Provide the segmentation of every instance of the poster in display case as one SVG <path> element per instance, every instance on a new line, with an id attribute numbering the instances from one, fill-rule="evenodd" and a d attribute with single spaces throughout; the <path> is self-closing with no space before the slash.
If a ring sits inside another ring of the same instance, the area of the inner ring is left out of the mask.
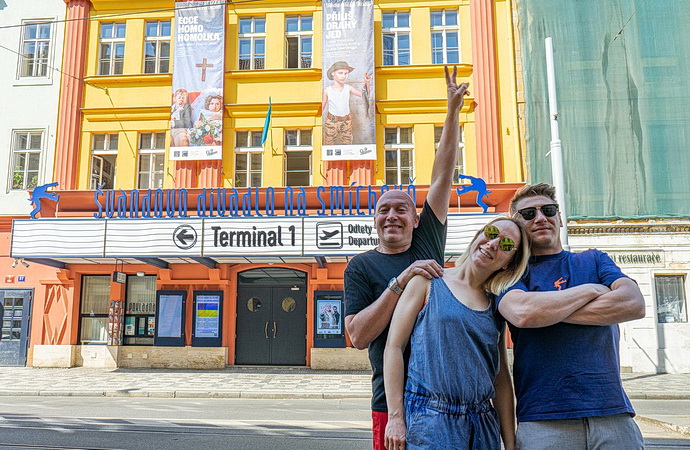
<path id="1" fill-rule="evenodd" d="M 154 345 L 159 346 L 184 346 L 184 332 L 186 291 L 180 290 L 158 290 L 156 293 L 156 312 L 157 324 L 144 322 L 143 327 L 149 330 L 154 329 Z"/>

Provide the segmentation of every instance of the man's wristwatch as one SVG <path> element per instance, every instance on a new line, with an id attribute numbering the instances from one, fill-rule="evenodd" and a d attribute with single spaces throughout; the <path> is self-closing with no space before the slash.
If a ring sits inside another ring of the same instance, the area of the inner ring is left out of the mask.
<path id="1" fill-rule="evenodd" d="M 396 277 L 393 277 L 389 282 L 387 287 L 400 296 L 403 292 L 403 290 L 399 285 Z"/>

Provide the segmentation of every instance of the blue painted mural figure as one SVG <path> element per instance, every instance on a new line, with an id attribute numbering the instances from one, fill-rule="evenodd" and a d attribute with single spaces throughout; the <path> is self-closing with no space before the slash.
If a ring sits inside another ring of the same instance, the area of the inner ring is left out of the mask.
<path id="1" fill-rule="evenodd" d="M 46 184 L 37 187 L 33 190 L 31 195 L 28 201 L 34 204 L 34 209 L 30 212 L 31 219 L 37 219 L 36 215 L 40 212 L 41 208 L 40 200 L 43 199 L 51 200 L 57 202 L 59 199 L 59 194 L 52 192 L 47 192 L 48 188 L 57 186 L 58 185 L 57 181 L 52 183 Z"/>
<path id="2" fill-rule="evenodd" d="M 486 183 L 483 179 L 474 177 L 467 175 L 460 174 L 458 177 L 460 181 L 461 180 L 466 179 L 471 181 L 471 184 L 462 186 L 462 188 L 456 188 L 457 195 L 470 192 L 475 191 L 477 192 L 476 203 L 483 208 L 483 212 L 486 213 L 488 209 L 488 205 L 482 200 L 492 191 L 488 191 Z"/>

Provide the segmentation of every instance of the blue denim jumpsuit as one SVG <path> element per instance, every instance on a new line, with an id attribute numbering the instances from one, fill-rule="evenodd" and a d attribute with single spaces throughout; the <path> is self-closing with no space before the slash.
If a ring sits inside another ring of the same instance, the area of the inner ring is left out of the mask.
<path id="1" fill-rule="evenodd" d="M 458 301 L 441 278 L 434 278 L 431 283 L 429 300 L 418 316 L 410 341 L 411 349 L 405 393 L 405 407 L 408 449 L 500 449 L 501 445 L 497 414 L 489 401 L 495 394 L 493 383 L 499 368 L 499 356 L 498 343 L 503 324 L 495 316 L 493 301 L 488 309 L 480 311 L 471 309 Z"/>

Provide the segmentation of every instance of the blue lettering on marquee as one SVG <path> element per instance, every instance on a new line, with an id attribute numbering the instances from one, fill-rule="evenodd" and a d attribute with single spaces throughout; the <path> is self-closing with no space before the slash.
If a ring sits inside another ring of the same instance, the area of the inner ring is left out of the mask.
<path id="1" fill-rule="evenodd" d="M 188 191 L 183 188 L 179 189 L 131 190 L 129 193 L 123 190 L 103 190 L 101 185 L 94 192 L 94 204 L 97 210 L 93 214 L 93 218 L 188 218 Z M 275 216 L 276 191 L 274 187 L 259 188 L 249 187 L 241 197 L 236 188 L 203 188 L 197 197 L 196 212 L 199 217 Z M 346 188 L 342 186 L 316 187 L 317 208 L 315 212 L 317 216 L 359 215 L 374 214 L 378 197 L 386 192 L 394 189 L 405 190 L 416 203 L 416 187 L 412 185 L 401 185 L 361 186 L 353 183 Z M 290 186 L 283 188 L 283 216 L 307 216 L 307 193 L 304 187 L 294 188 Z M 262 193 L 265 197 L 265 210 L 260 210 L 260 201 Z M 365 194 L 366 205 L 361 204 L 361 194 Z"/>

